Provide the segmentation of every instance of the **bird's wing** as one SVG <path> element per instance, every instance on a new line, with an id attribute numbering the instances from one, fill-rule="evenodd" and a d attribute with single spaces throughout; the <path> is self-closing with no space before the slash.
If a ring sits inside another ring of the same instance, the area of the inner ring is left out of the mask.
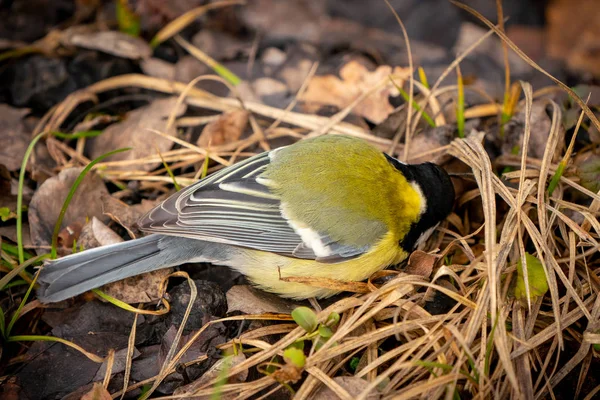
<path id="1" fill-rule="evenodd" d="M 280 199 L 265 186 L 257 182 L 257 177 L 266 169 L 270 162 L 269 153 L 262 153 L 211 175 L 195 184 L 173 195 L 143 217 L 138 224 L 143 231 L 229 244 L 304 259 L 314 259 L 324 262 L 338 262 L 363 254 L 368 248 L 359 248 L 338 243 L 332 240 L 325 234 L 304 229 L 300 230 L 283 215 Z"/>

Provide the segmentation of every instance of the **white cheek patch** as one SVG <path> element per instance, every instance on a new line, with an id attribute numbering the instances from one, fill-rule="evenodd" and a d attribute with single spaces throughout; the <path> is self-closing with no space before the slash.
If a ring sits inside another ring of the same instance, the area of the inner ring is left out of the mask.
<path id="1" fill-rule="evenodd" d="M 281 209 L 281 213 L 287 222 L 300 237 L 305 245 L 310 248 L 317 257 L 326 257 L 332 254 L 330 247 L 324 244 L 318 232 L 301 223 L 296 222 L 289 218 L 289 214 L 285 210 L 285 206 L 282 202 Z"/>
<path id="2" fill-rule="evenodd" d="M 439 223 L 434 226 L 428 229 L 419 236 L 419 237 L 415 243 L 415 248 L 419 248 L 431 235 L 439 225 Z"/>
<path id="3" fill-rule="evenodd" d="M 415 182 L 410 182 L 411 185 L 414 190 L 418 193 L 420 200 L 420 215 L 422 215 L 426 212 L 427 208 L 427 200 L 424 195 L 422 191 L 420 186 Z"/>

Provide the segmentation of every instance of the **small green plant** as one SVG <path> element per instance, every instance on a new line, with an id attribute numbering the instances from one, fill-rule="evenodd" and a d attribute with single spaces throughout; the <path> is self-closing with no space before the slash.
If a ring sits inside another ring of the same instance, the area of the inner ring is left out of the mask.
<path id="1" fill-rule="evenodd" d="M 118 0 L 116 4 L 116 16 L 120 31 L 128 34 L 134 37 L 139 37 L 141 29 L 140 21 L 140 17 L 134 13 L 129 4 L 127 0 Z"/>
<path id="2" fill-rule="evenodd" d="M 308 340 L 313 342 L 313 346 L 318 349 L 328 340 L 333 336 L 333 328 L 339 324 L 340 317 L 338 313 L 334 312 L 329 315 L 324 323 L 320 324 L 314 311 L 307 307 L 301 307 L 295 308 L 291 314 L 295 322 L 308 333 L 297 341 L 302 342 Z"/>

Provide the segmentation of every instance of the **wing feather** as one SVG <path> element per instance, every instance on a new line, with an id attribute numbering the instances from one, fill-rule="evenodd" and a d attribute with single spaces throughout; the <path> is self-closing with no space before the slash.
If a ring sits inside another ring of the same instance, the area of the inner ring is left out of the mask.
<path id="1" fill-rule="evenodd" d="M 282 206 L 280 200 L 259 177 L 264 172 L 270 163 L 269 153 L 262 153 L 218 172 L 173 195 L 143 217 L 138 224 L 143 231 L 185 237 L 228 244 L 281 254 L 286 256 L 307 259 L 314 259 L 326 262 L 338 262 L 364 253 L 367 249 L 348 246 L 334 242 L 325 234 L 316 234 L 323 246 L 327 246 L 330 254 L 325 257 L 318 257 L 310 244 L 306 242 L 282 213 Z"/>

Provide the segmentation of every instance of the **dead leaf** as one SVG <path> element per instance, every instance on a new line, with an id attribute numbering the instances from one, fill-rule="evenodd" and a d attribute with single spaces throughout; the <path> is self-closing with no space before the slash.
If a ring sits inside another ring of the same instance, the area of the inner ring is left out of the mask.
<path id="1" fill-rule="evenodd" d="M 59 232 L 58 239 L 58 246 L 64 248 L 72 248 L 74 243 L 79 239 L 83 226 L 82 221 L 76 221 L 71 224 Z"/>
<path id="2" fill-rule="evenodd" d="M 140 67 L 145 75 L 151 76 L 163 79 L 171 80 L 175 80 L 175 64 L 170 63 L 166 61 L 156 58 L 151 57 L 145 59 L 140 62 Z"/>
<path id="3" fill-rule="evenodd" d="M 94 383 L 92 390 L 81 397 L 81 400 L 112 400 L 112 397 L 108 391 L 103 387 L 101 383 Z"/>
<path id="4" fill-rule="evenodd" d="M 580 0 L 576 2 L 569 0 L 555 0 L 550 3 L 547 9 L 547 18 L 548 40 L 547 48 L 550 56 L 564 60 L 571 69 L 591 73 L 597 76 L 600 75 L 600 55 L 598 51 L 600 44 L 600 9 L 596 0 Z"/>
<path id="5" fill-rule="evenodd" d="M 230 288 L 226 293 L 228 308 L 227 313 L 238 311 L 247 314 L 256 314 L 271 313 L 290 314 L 294 309 L 300 305 L 299 303 L 257 290 L 248 285 L 237 285 Z"/>
<path id="6" fill-rule="evenodd" d="M 487 32 L 487 30 L 473 23 L 465 22 L 460 25 L 459 35 L 453 50 L 455 54 L 459 54 L 463 52 L 468 48 Z M 504 65 L 502 46 L 502 42 L 500 38 L 494 36 L 487 39 L 482 43 L 471 53 L 473 58 L 479 57 L 492 59 L 498 65 Z M 531 67 L 514 52 L 508 52 L 508 58 L 510 65 L 511 73 L 516 74 L 523 74 L 528 72 Z"/>
<path id="7" fill-rule="evenodd" d="M 359 396 L 364 390 L 368 383 L 365 379 L 351 376 L 342 376 L 333 378 L 335 382 L 347 391 L 350 396 L 355 397 Z M 315 393 L 311 400 L 325 400 L 339 398 L 329 387 L 322 385 Z M 381 396 L 373 389 L 366 397 L 367 400 L 372 400 L 379 399 Z"/>
<path id="8" fill-rule="evenodd" d="M 129 113 L 124 121 L 109 126 L 102 135 L 94 139 L 91 143 L 90 154 L 92 158 L 96 158 L 110 151 L 120 148 L 131 147 L 130 151 L 122 152 L 109 157 L 106 161 L 134 160 L 156 155 L 158 151 L 165 152 L 171 149 L 173 142 L 167 138 L 156 135 L 150 129 L 156 130 L 171 136 L 176 135 L 176 127 L 172 126 L 167 132 L 166 125 L 169 115 L 174 112 L 176 116 L 182 115 L 187 108 L 183 103 L 175 110 L 177 99 L 174 97 L 156 100 L 149 105 L 135 110 Z M 157 163 L 120 166 L 115 168 L 127 170 L 140 170 L 149 171 L 154 169 L 162 163 Z"/>
<path id="9" fill-rule="evenodd" d="M 9 171 L 15 171 L 19 169 L 31 138 L 30 138 L 22 119 L 31 111 L 28 109 L 20 109 L 11 107 L 5 104 L 0 104 L 0 164 L 4 164 Z"/>
<path id="10" fill-rule="evenodd" d="M 90 119 L 86 119 L 78 124 L 73 128 L 73 132 L 88 131 L 93 129 L 100 125 L 106 125 L 118 121 L 119 117 L 110 115 L 97 115 Z"/>
<path id="11" fill-rule="evenodd" d="M 403 272 L 414 275 L 418 275 L 427 278 L 432 274 L 433 268 L 438 257 L 432 255 L 420 250 L 416 250 L 410 255 L 407 266 Z"/>
<path id="12" fill-rule="evenodd" d="M 109 295 L 129 304 L 154 302 L 162 297 L 161 288 L 161 284 L 168 275 L 173 272 L 173 268 L 165 268 L 135 276 L 103 286 L 102 291 Z"/>
<path id="13" fill-rule="evenodd" d="M 136 60 L 150 57 L 152 53 L 152 49 L 143 39 L 137 38 L 121 32 L 113 31 L 101 31 L 103 32 L 80 33 L 75 33 L 66 39 L 69 44 L 87 49 L 96 50 L 119 57 Z"/>
<path id="14" fill-rule="evenodd" d="M 21 386 L 19 380 L 16 376 L 10 376 L 4 381 L 0 390 L 0 397 L 5 400 L 19 400 L 25 397 Z M 0 355 L 2 352 L 0 349 Z"/>
<path id="15" fill-rule="evenodd" d="M 211 368 L 207 371 L 198 379 L 186 385 L 180 387 L 175 390 L 174 395 L 178 396 L 187 394 L 189 399 L 195 399 L 195 397 L 190 395 L 195 392 L 203 386 L 218 377 L 222 371 L 226 372 L 246 360 L 246 356 L 242 352 L 238 352 L 238 354 L 224 357 L 211 366 Z M 238 383 L 245 382 L 248 376 L 248 370 L 246 369 L 234 375 L 227 380 L 228 383 Z"/>
<path id="16" fill-rule="evenodd" d="M 593 154 L 589 154 L 591 155 L 584 160 L 576 162 L 576 171 L 577 175 L 580 179 L 581 185 L 592 192 L 597 193 L 600 189 L 600 156 Z"/>
<path id="17" fill-rule="evenodd" d="M 179 60 L 175 65 L 174 74 L 174 80 L 186 83 L 188 83 L 199 76 L 208 74 L 212 71 L 207 65 L 201 62 L 192 56 L 182 56 Z"/>
<path id="18" fill-rule="evenodd" d="M 206 125 L 197 141 L 197 145 L 204 148 L 220 146 L 224 144 L 228 144 L 239 140 L 248 122 L 248 112 L 244 110 L 235 110 L 229 112 L 223 113 L 217 120 L 213 121 Z"/>
<path id="19" fill-rule="evenodd" d="M 104 214 L 127 230 L 131 237 L 132 238 L 136 238 L 141 233 L 136 225 L 140 218 L 157 205 L 164 199 L 164 195 L 152 200 L 143 199 L 140 204 L 131 205 L 131 206 L 110 195 L 103 195 L 101 199 L 102 201 Z"/>
<path id="20" fill-rule="evenodd" d="M 128 352 L 129 348 L 125 348 L 115 351 L 114 358 L 112 366 L 111 375 L 117 374 L 123 372 L 126 367 Z M 100 367 L 93 380 L 96 381 L 102 380 L 105 377 L 108 365 L 108 361 L 105 361 Z M 132 359 L 138 358 L 141 353 L 134 347 L 133 352 Z"/>
<path id="21" fill-rule="evenodd" d="M 454 127 L 449 125 L 432 128 L 428 128 L 416 135 L 410 140 L 409 155 L 408 162 L 416 164 L 426 162 L 433 162 L 441 165 L 451 158 L 445 151 L 432 154 L 424 154 L 440 148 L 449 144 L 454 138 Z M 404 151 L 404 146 L 399 146 L 399 155 Z"/>
<path id="22" fill-rule="evenodd" d="M 530 121 L 531 131 L 529 143 L 528 156 L 539 159 L 543 158 L 551 126 L 551 120 L 546 111 L 546 106 L 544 101 L 537 101 L 532 104 L 531 117 Z M 502 150 L 503 154 L 521 155 L 522 147 L 525 122 L 525 110 L 523 109 L 516 114 L 505 126 L 505 139 L 502 145 Z"/>
<path id="23" fill-rule="evenodd" d="M 349 105 L 363 93 L 372 89 L 387 78 L 388 82 L 365 99 L 353 109 L 353 113 L 366 118 L 376 124 L 383 122 L 395 109 L 389 102 L 389 96 L 398 96 L 399 92 L 389 80 L 389 75 L 394 75 L 395 85 L 402 86 L 403 82 L 409 75 L 408 69 L 399 67 L 379 66 L 376 70 L 371 72 L 361 64 L 355 61 L 351 61 L 340 69 L 340 79 L 333 75 L 319 76 L 313 77 L 310 81 L 306 92 L 302 95 L 301 100 L 314 105 L 334 105 L 341 109 Z"/>
<path id="24" fill-rule="evenodd" d="M 204 29 L 193 36 L 192 40 L 192 44 L 216 60 L 221 61 L 234 59 L 239 56 L 247 56 L 252 46 L 252 42 L 247 40 L 241 40 L 234 36 L 224 32 L 215 31 Z"/>
<path id="25" fill-rule="evenodd" d="M 296 2 L 282 2 L 266 0 L 255 0 L 250 2 L 241 8 L 241 16 L 245 23 L 250 29 L 261 32 L 268 32 L 269 38 L 279 41 L 287 42 L 291 39 L 308 42 L 319 42 L 321 37 L 323 24 L 328 20 L 325 2 L 302 1 Z"/>
<path id="26" fill-rule="evenodd" d="M 289 95 L 289 91 L 285 83 L 268 77 L 263 77 L 254 80 L 251 84 L 253 91 L 265 104 L 280 108 L 284 106 Z"/>
<path id="27" fill-rule="evenodd" d="M 45 181 L 34 194 L 29 207 L 28 215 L 30 226 L 31 239 L 34 246 L 49 246 L 56 221 L 65 200 L 75 180 L 83 168 L 70 168 L 62 171 L 57 175 Z M 102 204 L 100 199 L 102 194 L 108 194 L 105 184 L 97 174 L 90 172 L 85 177 L 74 194 L 61 225 L 61 229 L 78 222 L 83 223 L 88 219 L 95 216 L 101 220 L 108 220 L 102 213 Z"/>
<path id="28" fill-rule="evenodd" d="M 121 242 L 124 240 L 101 221 L 94 216 L 91 221 L 86 224 L 81 231 L 78 242 L 78 247 L 80 246 L 84 249 L 88 249 Z"/>

